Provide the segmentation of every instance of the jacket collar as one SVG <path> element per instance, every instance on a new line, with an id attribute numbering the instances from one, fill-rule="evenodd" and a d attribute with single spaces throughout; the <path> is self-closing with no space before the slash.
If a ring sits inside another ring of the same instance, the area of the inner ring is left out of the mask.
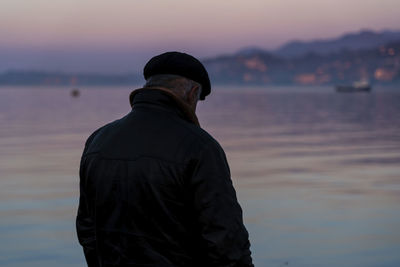
<path id="1" fill-rule="evenodd" d="M 159 87 L 148 87 L 136 89 L 132 91 L 129 97 L 130 104 L 132 108 L 136 105 L 141 102 L 146 102 L 158 105 L 165 105 L 166 102 L 168 106 L 174 106 L 178 109 L 178 113 L 190 122 L 200 127 L 198 119 L 195 113 L 191 109 L 188 104 L 187 104 L 178 96 L 167 88 Z"/>

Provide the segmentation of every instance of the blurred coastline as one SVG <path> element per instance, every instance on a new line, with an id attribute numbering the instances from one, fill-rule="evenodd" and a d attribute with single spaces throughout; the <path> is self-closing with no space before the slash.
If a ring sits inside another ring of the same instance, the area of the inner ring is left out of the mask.
<path id="1" fill-rule="evenodd" d="M 235 53 L 218 55 L 202 59 L 209 73 L 213 85 L 228 86 L 240 85 L 245 86 L 318 86 L 344 84 L 351 84 L 357 81 L 367 81 L 373 85 L 388 85 L 400 87 L 400 31 L 387 31 L 377 32 L 365 30 L 359 32 L 346 34 L 337 38 L 304 42 L 296 41 L 287 43 L 275 50 L 267 50 L 256 47 L 243 48 Z M 25 69 L 11 69 L 7 71 L 0 72 L 0 86 L 47 86 L 51 87 L 66 86 L 76 87 L 89 86 L 129 86 L 145 82 L 140 73 L 132 72 L 112 74 L 112 68 L 109 73 L 90 73 L 35 70 Z"/>

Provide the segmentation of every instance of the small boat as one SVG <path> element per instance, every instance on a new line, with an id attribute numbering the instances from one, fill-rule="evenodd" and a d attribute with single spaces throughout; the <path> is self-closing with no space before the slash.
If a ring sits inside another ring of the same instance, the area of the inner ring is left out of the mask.
<path id="1" fill-rule="evenodd" d="M 80 96 L 80 92 L 78 88 L 75 88 L 71 90 L 71 96 L 74 97 L 79 97 Z"/>
<path id="2" fill-rule="evenodd" d="M 368 82 L 362 81 L 358 82 L 354 82 L 353 85 L 337 85 L 335 88 L 337 92 L 367 92 L 371 91 L 371 86 Z"/>

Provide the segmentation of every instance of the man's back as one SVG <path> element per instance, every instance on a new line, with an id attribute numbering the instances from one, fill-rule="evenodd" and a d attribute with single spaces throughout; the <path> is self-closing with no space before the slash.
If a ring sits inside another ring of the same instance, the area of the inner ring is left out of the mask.
<path id="1" fill-rule="evenodd" d="M 251 266 L 248 238 L 247 232 L 243 226 L 242 216 L 230 178 L 229 169 L 223 151 L 215 140 L 199 127 L 187 120 L 172 98 L 162 91 L 156 90 L 145 90 L 135 96 L 132 112 L 122 118 L 101 128 L 88 139 L 81 164 L 81 199 L 77 222 L 78 236 L 84 248 L 87 261 L 95 266 Z"/>

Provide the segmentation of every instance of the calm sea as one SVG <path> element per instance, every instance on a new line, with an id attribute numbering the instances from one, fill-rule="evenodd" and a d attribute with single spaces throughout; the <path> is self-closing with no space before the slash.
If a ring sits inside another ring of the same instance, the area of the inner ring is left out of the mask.
<path id="1" fill-rule="evenodd" d="M 250 235 L 255 266 L 329 266 L 400 266 L 400 88 L 376 88 L 370 93 L 336 93 L 329 87 L 312 88 L 302 87 L 244 88 L 216 88 L 212 96 L 198 106 L 200 124 L 217 139 L 225 149 L 231 168 L 232 176 L 244 213 L 246 225 Z M 130 89 L 114 88 L 82 88 L 80 97 L 72 98 L 69 88 L 3 88 L 0 94 L 0 266 L 85 266 L 84 258 L 75 233 L 75 218 L 78 201 L 78 165 L 84 142 L 88 135 L 101 125 L 118 118 L 130 111 L 128 100 Z"/>

